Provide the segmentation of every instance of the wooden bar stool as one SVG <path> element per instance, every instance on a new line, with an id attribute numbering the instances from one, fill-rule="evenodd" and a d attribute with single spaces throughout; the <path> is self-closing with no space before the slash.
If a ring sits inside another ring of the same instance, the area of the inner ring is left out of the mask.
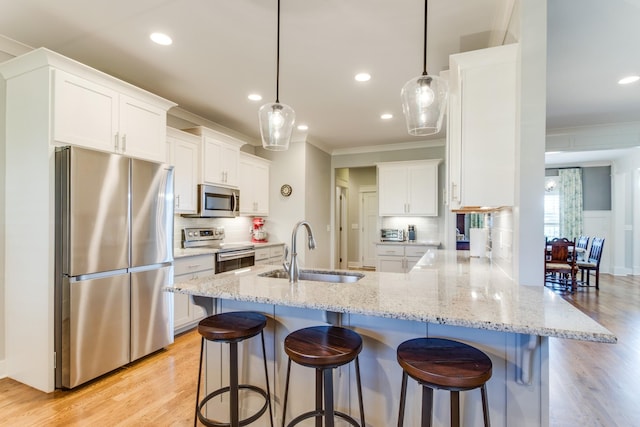
<path id="1" fill-rule="evenodd" d="M 490 426 L 487 398 L 486 383 L 492 376 L 492 362 L 486 354 L 475 348 L 466 344 L 446 339 L 432 338 L 418 338 L 403 342 L 397 349 L 397 361 L 403 369 L 403 373 L 398 423 L 398 427 L 403 427 L 404 414 L 406 399 L 407 379 L 409 375 L 422 386 L 422 410 L 421 427 L 431 426 L 432 422 L 433 400 L 433 389 L 449 390 L 451 394 L 451 425 L 456 427 L 460 426 L 459 405 L 459 392 L 477 388 L 481 388 L 484 423 L 485 427 Z"/>
<path id="2" fill-rule="evenodd" d="M 267 320 L 264 315 L 253 312 L 229 312 L 210 316 L 200 321 L 198 325 L 198 331 L 202 336 L 195 412 L 194 427 L 198 421 L 209 427 L 237 427 L 247 425 L 259 419 L 264 413 L 268 407 L 271 427 L 273 427 L 273 418 L 266 357 L 265 344 L 263 330 L 266 325 Z M 205 340 L 230 344 L 230 385 L 211 392 L 199 401 Z M 266 385 L 266 391 L 254 385 L 238 384 L 238 342 L 254 337 L 259 334 L 261 335 Z M 202 414 L 202 410 L 208 401 L 213 398 L 227 392 L 230 394 L 230 422 L 226 423 L 217 421 L 207 418 Z M 261 409 L 253 415 L 243 420 L 239 420 L 239 408 L 238 393 L 240 389 L 246 389 L 257 393 L 265 397 L 265 402 Z"/>
<path id="3" fill-rule="evenodd" d="M 285 427 L 285 420 L 292 360 L 300 365 L 316 369 L 316 390 L 315 398 L 316 406 L 315 410 L 303 413 L 292 420 L 287 426 L 293 426 L 306 419 L 316 417 L 316 426 L 321 426 L 323 416 L 325 420 L 325 426 L 334 427 L 334 418 L 338 417 L 357 427 L 364 427 L 365 425 L 360 373 L 358 355 L 362 349 L 362 338 L 357 333 L 345 328 L 332 326 L 316 326 L 302 329 L 289 334 L 284 341 L 284 348 L 288 357 L 288 361 L 283 409 L 282 426 Z M 355 360 L 360 416 L 360 424 L 352 417 L 334 409 L 333 394 L 333 369 Z M 324 410 L 323 407 L 323 393 L 324 395 Z"/>

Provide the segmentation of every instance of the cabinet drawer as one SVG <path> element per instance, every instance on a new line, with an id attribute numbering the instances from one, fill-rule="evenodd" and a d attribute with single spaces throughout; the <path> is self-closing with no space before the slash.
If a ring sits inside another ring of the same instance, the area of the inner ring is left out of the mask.
<path id="1" fill-rule="evenodd" d="M 270 252 L 269 248 L 256 248 L 255 251 L 255 260 L 256 262 L 267 259 L 270 257 Z"/>
<path id="2" fill-rule="evenodd" d="M 270 258 L 282 258 L 284 254 L 284 245 L 278 245 L 276 246 L 272 246 L 270 249 Z"/>
<path id="3" fill-rule="evenodd" d="M 214 254 L 208 254 L 206 255 L 202 255 L 180 258 L 174 261 L 174 276 L 206 270 L 212 270 L 211 273 L 213 273 L 214 267 Z"/>
<path id="4" fill-rule="evenodd" d="M 422 257 L 426 252 L 428 248 L 427 246 L 405 246 L 405 255 L 408 257 Z"/>
<path id="5" fill-rule="evenodd" d="M 404 246 L 398 245 L 377 245 L 376 250 L 377 255 L 382 256 L 404 256 Z"/>

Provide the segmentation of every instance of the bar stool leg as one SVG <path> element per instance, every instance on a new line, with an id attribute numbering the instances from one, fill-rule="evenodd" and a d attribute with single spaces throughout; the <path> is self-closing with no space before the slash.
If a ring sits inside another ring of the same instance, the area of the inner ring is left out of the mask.
<path id="1" fill-rule="evenodd" d="M 266 349 L 265 345 L 264 334 L 261 330 L 261 338 L 262 344 L 263 358 L 265 374 L 266 384 L 268 399 L 269 416 L 270 422 L 271 427 L 274 427 L 273 421 L 273 417 L 271 400 L 271 396 L 269 383 L 268 370 L 266 358 Z"/>
<path id="2" fill-rule="evenodd" d="M 483 409 L 484 423 L 485 427 L 490 427 L 490 421 L 489 414 L 488 401 L 486 388 L 486 384 L 483 384 L 481 388 L 482 402 Z"/>
<path id="3" fill-rule="evenodd" d="M 319 368 L 316 371 L 316 379 L 315 384 L 316 388 L 315 392 L 316 410 L 320 415 L 323 410 L 323 370 Z M 322 418 L 319 414 L 315 418 L 315 427 L 322 427 Z"/>
<path id="4" fill-rule="evenodd" d="M 230 427 L 239 427 L 239 421 L 238 384 L 238 351 L 236 342 L 230 342 L 230 407 Z"/>
<path id="5" fill-rule="evenodd" d="M 285 423 L 286 411 L 288 399 L 289 384 L 291 367 L 291 359 L 288 359 L 287 370 L 285 385 L 285 393 L 283 406 L 282 419 L 282 427 L 285 427 Z"/>
<path id="6" fill-rule="evenodd" d="M 204 349 L 204 343 L 205 341 L 203 337 L 201 340 L 201 345 L 199 365 L 199 369 L 197 385 L 197 390 L 195 410 L 194 417 L 194 427 L 197 427 L 198 417 L 199 393 L 200 395 L 201 379 L 202 365 Z"/>
<path id="7" fill-rule="evenodd" d="M 334 413 L 333 390 L 333 370 L 329 368 L 330 369 L 324 369 L 324 388 L 325 410 L 324 412 L 325 424 L 326 427 L 334 427 Z"/>
<path id="8" fill-rule="evenodd" d="M 408 375 L 406 371 L 403 371 L 400 400 L 398 420 L 397 427 L 403 427 L 404 423 L 404 417 L 406 398 L 406 392 Z"/>
<path id="9" fill-rule="evenodd" d="M 355 362 L 356 372 L 356 376 L 358 392 L 359 404 L 359 408 L 361 419 L 361 427 L 366 427 L 365 420 L 363 400 L 362 391 L 361 379 L 359 362 L 359 358 L 356 356 Z"/>
<path id="10" fill-rule="evenodd" d="M 450 391 L 451 407 L 451 427 L 460 427 L 459 406 L 459 391 Z"/>
<path id="11" fill-rule="evenodd" d="M 422 401 L 421 424 L 422 427 L 432 427 L 433 398 L 433 390 L 429 387 L 422 385 Z"/>

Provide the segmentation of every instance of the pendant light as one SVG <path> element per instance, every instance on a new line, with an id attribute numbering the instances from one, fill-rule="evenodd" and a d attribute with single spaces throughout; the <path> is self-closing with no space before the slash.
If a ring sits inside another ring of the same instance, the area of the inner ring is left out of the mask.
<path id="1" fill-rule="evenodd" d="M 276 60 L 277 64 L 276 77 L 276 99 L 274 103 L 268 103 L 262 106 L 259 110 L 259 121 L 263 148 L 274 151 L 283 151 L 288 149 L 295 121 L 295 113 L 292 108 L 279 102 L 279 68 L 280 46 L 280 0 L 278 0 L 277 17 L 277 51 Z"/>
<path id="2" fill-rule="evenodd" d="M 448 88 L 447 81 L 437 76 L 432 76 L 428 75 L 426 66 L 427 56 L 427 30 L 428 2 L 425 0 L 424 37 L 424 49 L 423 72 L 420 76 L 411 79 L 404 85 L 401 91 L 401 96 L 403 105 L 403 109 L 409 134 L 416 136 L 435 134 L 439 132 L 441 128 L 447 101 Z"/>

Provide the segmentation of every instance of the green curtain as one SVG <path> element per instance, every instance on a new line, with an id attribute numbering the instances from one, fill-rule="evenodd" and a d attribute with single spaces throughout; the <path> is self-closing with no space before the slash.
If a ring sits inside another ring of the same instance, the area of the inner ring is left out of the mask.
<path id="1" fill-rule="evenodd" d="M 580 168 L 559 169 L 559 195 L 560 237 L 565 237 L 569 239 L 576 238 L 582 234 L 583 226 L 583 206 L 582 183 L 582 172 Z"/>

